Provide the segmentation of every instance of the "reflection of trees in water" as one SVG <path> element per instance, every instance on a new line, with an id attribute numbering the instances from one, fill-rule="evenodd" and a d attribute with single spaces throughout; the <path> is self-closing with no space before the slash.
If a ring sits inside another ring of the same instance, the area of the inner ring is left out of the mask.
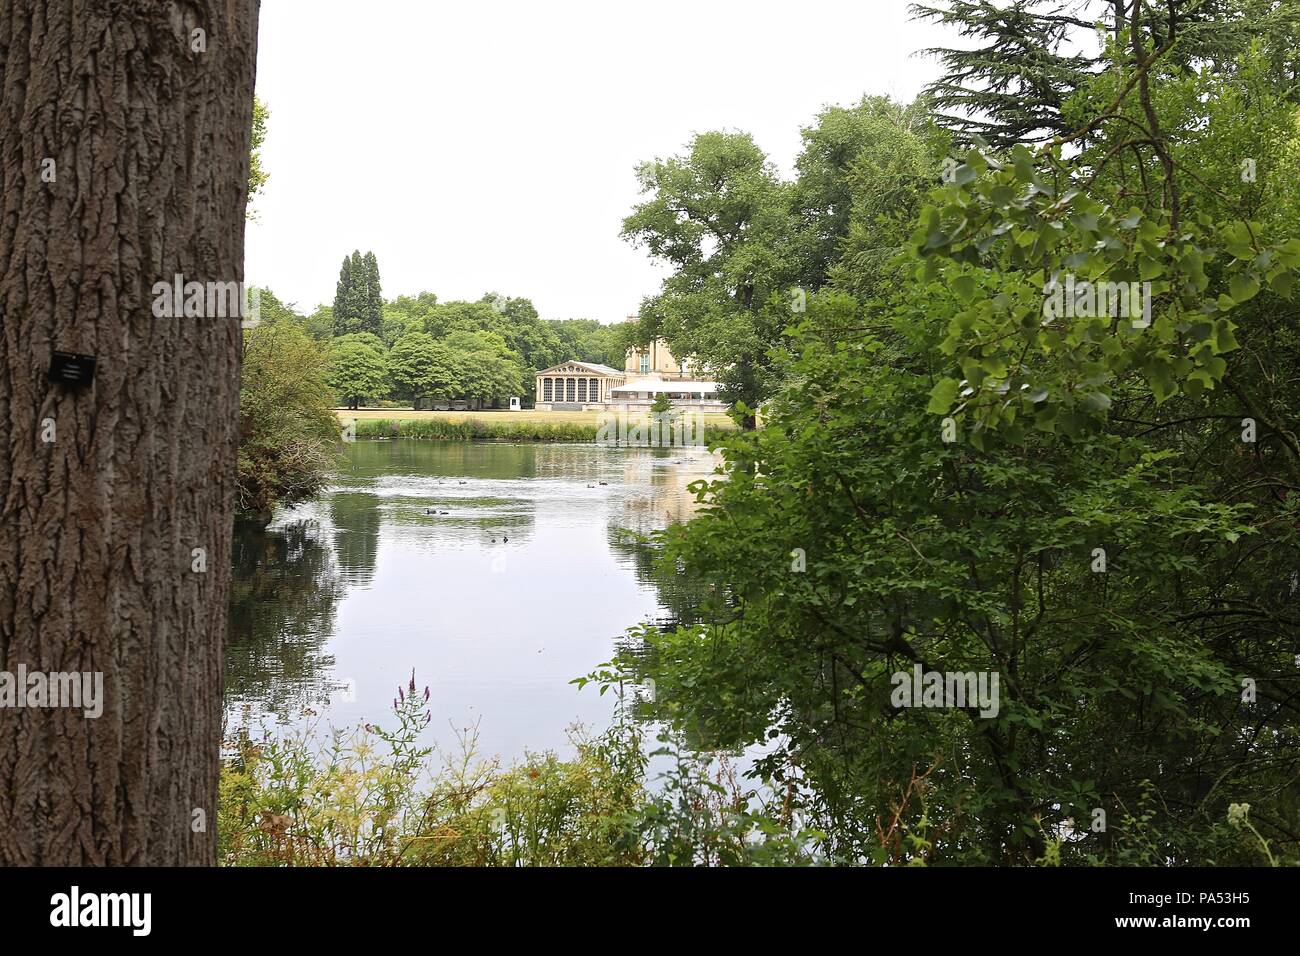
<path id="1" fill-rule="evenodd" d="M 270 532 L 242 525 L 236 527 L 233 545 L 233 569 L 226 658 L 226 704 L 248 702 L 283 717 L 327 700 L 333 658 L 321 652 L 333 631 L 336 607 L 343 590 L 329 546 L 321 542 L 316 523 L 301 521 Z"/>
<path id="2" fill-rule="evenodd" d="M 459 442 L 404 440 L 390 441 L 357 441 L 349 445 L 347 474 L 351 479 L 363 481 L 394 476 L 475 478 L 480 479 L 515 479 L 536 477 L 537 469 L 534 458 L 538 446 L 487 442 Z"/>
<path id="3" fill-rule="evenodd" d="M 379 509 L 380 497 L 371 493 L 339 491 L 330 496 L 329 504 L 331 520 L 334 530 L 334 544 L 338 564 L 348 584 L 368 585 L 373 579 L 378 552 L 381 517 Z"/>
<path id="4" fill-rule="evenodd" d="M 612 552 L 620 556 L 633 571 L 639 583 L 653 587 L 663 612 L 652 621 L 646 622 L 658 630 L 670 631 L 680 626 L 689 627 L 700 621 L 701 606 L 708 591 L 707 584 L 692 579 L 674 567 L 665 567 L 660 558 L 661 552 L 647 536 L 618 528 L 610 528 L 609 542 Z M 656 652 L 653 645 L 647 643 L 637 631 L 633 630 L 615 637 L 616 657 L 636 680 L 641 681 L 657 672 Z M 645 683 L 624 689 L 630 706 L 629 711 L 639 721 L 655 721 L 662 718 L 656 701 L 651 699 Z"/>
<path id="5" fill-rule="evenodd" d="M 691 626 L 699 620 L 699 608 L 707 589 L 707 583 L 695 581 L 675 568 L 664 567 L 660 558 L 661 552 L 646 535 L 612 527 L 607 535 L 611 551 L 622 558 L 626 565 L 632 569 L 639 583 L 653 587 L 664 613 L 653 622 L 664 628 L 674 628 L 678 626 Z"/>

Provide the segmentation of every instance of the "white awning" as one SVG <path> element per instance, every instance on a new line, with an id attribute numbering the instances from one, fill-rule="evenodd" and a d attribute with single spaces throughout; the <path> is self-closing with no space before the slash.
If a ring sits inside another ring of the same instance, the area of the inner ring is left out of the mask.
<path id="1" fill-rule="evenodd" d="M 644 392 L 656 394 L 665 393 L 715 394 L 719 387 L 717 382 L 645 380 L 637 382 L 631 382 L 614 388 L 610 391 L 615 394 Z"/>

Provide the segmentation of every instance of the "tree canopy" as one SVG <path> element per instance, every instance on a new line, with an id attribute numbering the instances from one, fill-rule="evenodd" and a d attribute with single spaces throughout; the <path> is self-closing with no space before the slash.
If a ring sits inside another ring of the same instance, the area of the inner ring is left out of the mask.
<path id="1" fill-rule="evenodd" d="M 383 396 L 389 389 L 387 357 L 382 341 L 374 335 L 367 332 L 337 337 L 332 341 L 329 359 L 328 384 L 351 409 L 357 408 L 362 398 Z"/>
<path id="2" fill-rule="evenodd" d="M 782 193 L 744 137 L 705 137 L 686 155 L 642 172 L 652 198 L 629 217 L 627 232 L 677 269 L 647 313 L 676 341 L 705 344 L 744 331 L 764 343 L 734 356 L 766 369 L 764 428 L 725 439 L 721 473 L 696 486 L 701 513 L 657 536 L 661 574 L 703 586 L 690 626 L 634 629 L 642 644 L 617 659 L 616 675 L 655 681 L 654 713 L 702 747 L 766 746 L 756 774 L 785 791 L 835 862 L 1144 864 L 1260 862 L 1260 840 L 1238 826 L 1244 804 L 1267 845 L 1300 859 L 1299 713 L 1294 700 L 1300 540 L 1296 275 L 1300 267 L 1300 138 L 1293 62 L 1268 41 L 1242 45 L 1197 27 L 1231 5 L 1214 5 L 1182 24 L 1177 3 L 1147 18 L 1144 4 L 1127 3 L 1098 62 L 1042 59 L 1017 117 L 994 74 L 968 74 L 1007 107 L 987 139 L 944 118 L 960 101 L 904 108 L 877 101 L 824 113 L 806 135 L 789 217 L 755 213 Z M 1000 706 L 899 700 L 897 678 L 914 672 L 1000 679 Z M 803 312 L 743 310 L 734 290 L 751 281 L 758 297 L 779 290 L 788 275 L 810 283 Z M 1028 52 L 1030 2 L 1006 11 Z M 942 124 L 964 141 L 949 160 Z M 982 17 L 993 4 L 949 4 Z M 890 143 L 889 150 L 854 153 L 863 142 Z"/>

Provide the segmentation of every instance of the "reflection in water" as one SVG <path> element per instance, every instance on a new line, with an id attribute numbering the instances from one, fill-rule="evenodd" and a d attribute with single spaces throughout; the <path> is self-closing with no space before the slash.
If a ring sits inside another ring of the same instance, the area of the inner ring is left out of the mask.
<path id="1" fill-rule="evenodd" d="M 451 728 L 479 724 L 481 750 L 511 758 L 528 749 L 564 748 L 566 728 L 576 720 L 602 727 L 609 717 L 612 699 L 576 689 L 569 682 L 611 658 L 626 628 L 643 620 L 686 619 L 696 602 L 685 585 L 651 567 L 649 552 L 620 540 L 613 527 L 649 532 L 688 515 L 695 504 L 685 486 L 712 473 L 714 458 L 702 450 L 608 448 L 586 445 L 396 441 L 351 443 L 344 470 L 324 496 L 237 544 L 228 669 L 228 713 L 243 721 L 242 707 L 293 722 L 305 706 L 326 707 L 329 723 L 384 722 L 395 687 L 415 670 L 418 683 L 432 687 L 433 742 L 451 743 Z M 349 692 L 329 694 L 343 684 Z"/>
<path id="2" fill-rule="evenodd" d="M 323 649 L 333 630 L 337 604 L 342 593 L 332 553 L 321 541 L 318 529 L 311 522 L 297 521 L 272 531 L 238 524 L 233 541 L 233 565 L 226 659 L 226 697 L 228 706 L 245 704 L 281 715 L 321 704 L 327 697 L 328 669 L 333 662 Z"/>
<path id="3" fill-rule="evenodd" d="M 653 623 L 660 628 L 671 629 L 680 626 L 691 626 L 699 620 L 699 608 L 707 588 L 702 582 L 694 581 L 675 568 L 665 567 L 660 558 L 660 552 L 643 536 L 630 533 L 620 528 L 611 528 L 609 535 L 609 545 L 612 551 L 620 556 L 631 568 L 640 582 L 653 589 L 658 596 L 662 613 L 654 618 Z M 626 647 L 624 640 L 620 638 L 619 649 Z"/>
<path id="4" fill-rule="evenodd" d="M 338 563 L 347 584 L 362 586 L 368 585 L 373 578 L 379 547 L 380 517 L 378 496 L 369 493 L 341 491 L 329 496 L 329 512 L 334 531 L 334 546 Z"/>

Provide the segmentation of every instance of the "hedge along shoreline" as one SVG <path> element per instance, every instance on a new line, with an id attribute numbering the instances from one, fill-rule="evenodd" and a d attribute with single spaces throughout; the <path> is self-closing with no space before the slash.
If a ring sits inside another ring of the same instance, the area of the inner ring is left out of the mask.
<path id="1" fill-rule="evenodd" d="M 355 435 L 358 439 L 397 438 L 443 441 L 521 441 L 544 442 L 595 442 L 598 432 L 597 425 L 573 422 L 484 421 L 477 419 L 454 420 L 434 418 L 430 419 L 360 419 L 356 421 Z M 707 427 L 704 440 L 711 445 L 733 430 L 719 427 Z"/>

